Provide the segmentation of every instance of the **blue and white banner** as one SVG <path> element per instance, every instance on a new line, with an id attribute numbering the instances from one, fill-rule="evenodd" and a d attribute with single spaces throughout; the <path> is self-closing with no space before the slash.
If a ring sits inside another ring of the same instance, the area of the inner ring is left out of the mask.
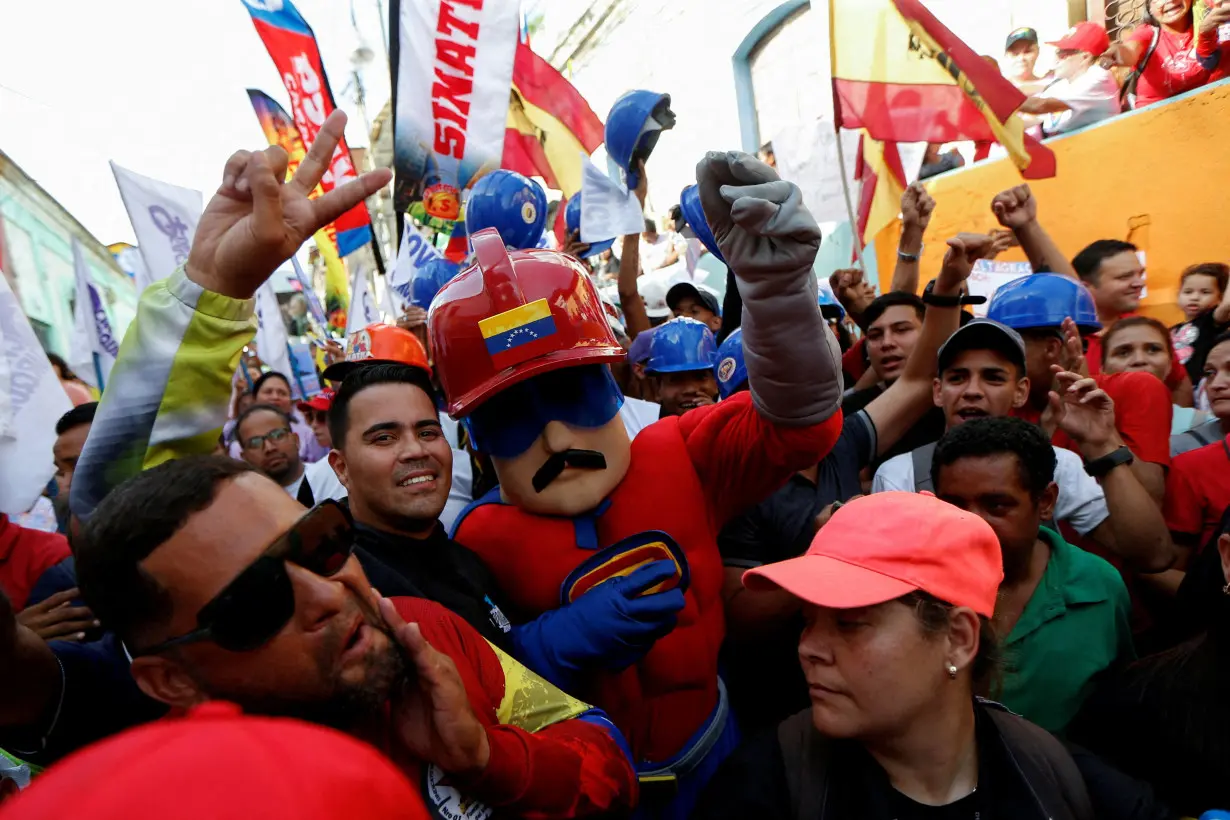
<path id="1" fill-rule="evenodd" d="M 56 471 L 50 455 L 56 438 L 55 427 L 57 421 L 72 406 L 7 279 L 0 275 L 0 465 L 0 513 L 16 515 L 30 510 Z"/>
<path id="2" fill-rule="evenodd" d="M 319 379 L 311 345 L 305 342 L 298 342 L 289 344 L 289 357 L 293 374 L 286 374 L 292 377 L 292 390 L 295 399 L 307 399 L 320 393 L 322 388 Z"/>
<path id="3" fill-rule="evenodd" d="M 423 271 L 427 271 L 435 260 L 443 258 L 441 252 L 433 246 L 429 239 L 419 232 L 412 224 L 412 220 L 406 219 L 404 225 L 403 232 L 394 269 L 387 275 L 387 282 L 391 303 L 390 307 L 400 314 L 413 304 L 413 282 Z"/>
<path id="4" fill-rule="evenodd" d="M 100 390 L 104 389 L 118 355 L 118 341 L 114 336 L 97 288 L 93 283 L 81 244 L 75 237 L 72 241 L 76 290 L 74 306 L 74 325 L 70 340 L 69 363 L 74 372 L 85 381 Z"/>
<path id="5" fill-rule="evenodd" d="M 201 192 L 167 183 L 132 172 L 111 162 L 111 167 L 131 222 L 150 282 L 164 279 L 187 260 L 195 230 L 203 209 L 203 198 Z M 138 294 L 150 283 L 137 281 Z"/>
<path id="6" fill-rule="evenodd" d="M 308 276 L 299 263 L 297 256 L 292 256 L 291 260 L 296 278 L 302 288 L 302 292 L 308 304 L 309 313 L 322 330 L 328 325 L 326 312 L 316 293 Z"/>
<path id="7" fill-rule="evenodd" d="M 354 272 L 352 276 L 350 303 L 345 334 L 347 339 L 353 334 L 372 324 L 382 321 L 378 307 L 369 285 L 367 269 L 365 265 L 357 261 L 353 263 Z"/>

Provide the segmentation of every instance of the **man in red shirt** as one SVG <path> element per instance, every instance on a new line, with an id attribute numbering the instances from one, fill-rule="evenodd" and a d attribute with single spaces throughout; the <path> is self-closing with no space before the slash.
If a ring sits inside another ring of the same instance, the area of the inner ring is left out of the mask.
<path id="1" fill-rule="evenodd" d="M 465 816 L 459 808 L 481 803 L 521 815 L 556 819 L 626 811 L 635 803 L 637 787 L 626 745 L 605 716 L 555 688 L 487 643 L 464 621 L 431 601 L 413 598 L 379 599 L 353 554 L 353 526 L 345 507 L 329 500 L 307 512 L 279 486 L 244 463 L 221 456 L 196 456 L 163 463 L 123 483 L 100 503 L 85 525 L 77 552 L 78 575 L 87 600 L 132 657 L 131 675 L 146 695 L 182 710 L 213 700 L 231 700 L 253 714 L 296 717 L 340 729 L 383 750 L 417 786 L 425 802 L 443 816 Z"/>

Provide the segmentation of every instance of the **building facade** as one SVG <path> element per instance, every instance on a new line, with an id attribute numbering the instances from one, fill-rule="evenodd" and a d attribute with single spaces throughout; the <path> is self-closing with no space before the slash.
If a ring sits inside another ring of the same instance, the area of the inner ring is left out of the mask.
<path id="1" fill-rule="evenodd" d="M 122 271 L 108 250 L 67 211 L 7 156 L 0 151 L 0 228 L 4 252 L 0 262 L 44 349 L 67 357 L 73 322 L 73 307 L 76 297 L 72 244 L 74 237 L 81 243 L 93 282 L 105 307 L 113 331 L 120 339 L 135 315 L 138 296 L 131 278 Z"/>

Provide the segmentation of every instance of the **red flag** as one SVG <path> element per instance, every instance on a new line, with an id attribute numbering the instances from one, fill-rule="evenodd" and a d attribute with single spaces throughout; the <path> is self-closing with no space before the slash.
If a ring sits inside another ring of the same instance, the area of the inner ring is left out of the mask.
<path id="1" fill-rule="evenodd" d="M 510 105 L 506 129 L 502 167 L 528 175 L 542 176 L 550 187 L 562 190 L 567 197 L 580 191 L 582 169 L 580 155 L 592 153 L 603 141 L 603 124 L 576 89 L 545 60 L 532 51 L 526 43 L 518 43 L 514 61 Z"/>

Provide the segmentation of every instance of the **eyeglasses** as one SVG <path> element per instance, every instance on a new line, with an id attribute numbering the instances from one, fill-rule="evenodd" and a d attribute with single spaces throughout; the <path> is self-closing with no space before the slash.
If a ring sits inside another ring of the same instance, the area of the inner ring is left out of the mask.
<path id="1" fill-rule="evenodd" d="M 175 647 L 208 640 L 230 652 L 247 652 L 258 648 L 274 638 L 292 618 L 295 608 L 293 586 L 285 563 L 289 561 L 321 577 L 331 577 L 341 570 L 353 552 L 353 522 L 347 509 L 336 501 L 328 500 L 313 508 L 272 544 L 197 613 L 198 629 L 130 654 L 134 657 L 154 655 Z"/>
<path id="2" fill-rule="evenodd" d="M 290 429 L 284 427 L 273 430 L 264 435 L 254 436 L 248 439 L 244 444 L 245 448 L 254 450 L 261 449 L 264 445 L 266 441 L 280 442 L 293 433 Z"/>

